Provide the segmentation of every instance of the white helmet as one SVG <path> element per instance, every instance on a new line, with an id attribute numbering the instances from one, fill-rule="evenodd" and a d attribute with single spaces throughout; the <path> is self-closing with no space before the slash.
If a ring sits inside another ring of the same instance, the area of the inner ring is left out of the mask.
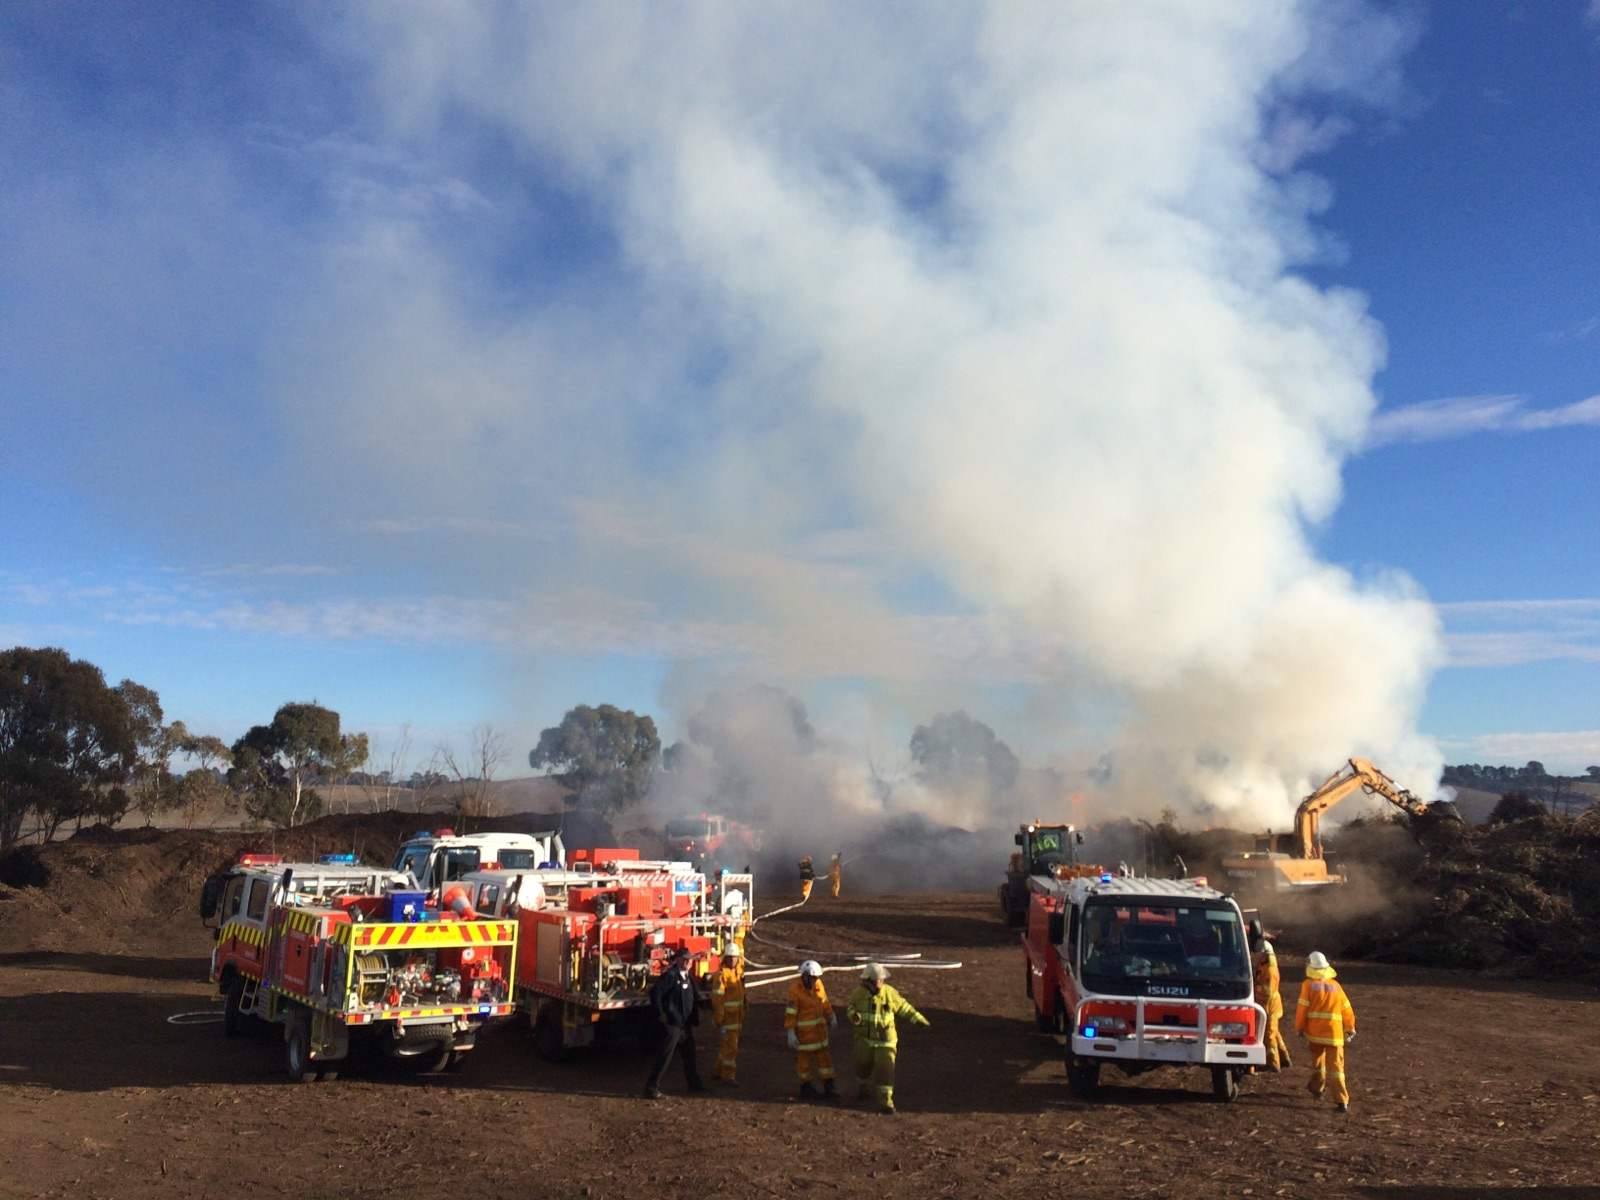
<path id="1" fill-rule="evenodd" d="M 820 965 L 815 960 L 805 960 L 799 966 L 799 972 L 802 977 L 809 976 L 820 977 L 823 973 Z"/>
<path id="2" fill-rule="evenodd" d="M 1328 969 L 1330 965 L 1328 960 L 1322 952 L 1318 951 L 1314 951 L 1307 957 L 1307 969 L 1322 970 Z"/>
<path id="3" fill-rule="evenodd" d="M 885 967 L 878 963 L 868 963 L 862 968 L 861 977 L 863 982 L 873 981 L 884 982 L 889 978 L 889 973 Z"/>
<path id="4" fill-rule="evenodd" d="M 736 959 L 742 957 L 742 948 L 737 941 L 730 941 L 723 952 L 723 957 L 732 959 Z"/>

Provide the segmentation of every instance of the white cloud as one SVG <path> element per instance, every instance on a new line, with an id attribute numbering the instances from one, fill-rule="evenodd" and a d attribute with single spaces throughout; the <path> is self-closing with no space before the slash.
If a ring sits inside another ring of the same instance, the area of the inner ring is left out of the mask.
<path id="1" fill-rule="evenodd" d="M 339 573 L 336 567 L 318 564 L 296 563 L 241 563 L 202 569 L 195 572 L 198 576 L 223 578 L 234 577 L 303 577 L 335 575 Z"/>
<path id="2" fill-rule="evenodd" d="M 515 522 L 488 517 L 462 516 L 435 516 L 431 517 L 385 517 L 349 522 L 347 527 L 354 532 L 390 536 L 416 536 L 445 533 L 492 536 L 507 535 L 526 535 L 530 532 Z"/>
<path id="3" fill-rule="evenodd" d="M 1523 433 L 1567 427 L 1600 425 L 1600 394 L 1556 409 L 1529 409 L 1526 398 L 1515 395 L 1485 395 L 1434 400 L 1378 412 L 1369 426 L 1366 445 L 1370 448 L 1401 442 L 1430 442 L 1486 432 Z"/>
<path id="4" fill-rule="evenodd" d="M 1600 730 L 1574 730 L 1566 731 L 1498 732 L 1448 742 L 1456 751 L 1455 758 L 1467 761 L 1519 764 L 1531 761 L 1540 761 L 1551 771 L 1564 774 L 1582 773 L 1590 765 L 1600 765 Z"/>
<path id="5" fill-rule="evenodd" d="M 1443 603 L 1437 607 L 1445 623 L 1450 666 L 1459 667 L 1496 667 L 1555 661 L 1600 662 L 1600 598 L 1548 598 L 1544 599 L 1508 599 Z"/>

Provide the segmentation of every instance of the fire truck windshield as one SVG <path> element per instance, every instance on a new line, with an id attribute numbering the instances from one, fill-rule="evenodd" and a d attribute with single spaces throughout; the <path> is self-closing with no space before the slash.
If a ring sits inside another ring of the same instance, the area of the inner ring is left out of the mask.
<path id="1" fill-rule="evenodd" d="M 1250 994 L 1250 969 L 1242 922 L 1237 910 L 1222 901 L 1194 903 L 1163 900 L 1108 897 L 1088 900 L 1083 910 L 1080 959 L 1083 984 L 1090 991 L 1109 994 L 1179 996 L 1215 999 L 1242 999 Z"/>
<path id="2" fill-rule="evenodd" d="M 705 819 L 680 819 L 669 822 L 666 826 L 666 837 L 671 840 L 704 840 L 710 836 L 710 822 Z"/>

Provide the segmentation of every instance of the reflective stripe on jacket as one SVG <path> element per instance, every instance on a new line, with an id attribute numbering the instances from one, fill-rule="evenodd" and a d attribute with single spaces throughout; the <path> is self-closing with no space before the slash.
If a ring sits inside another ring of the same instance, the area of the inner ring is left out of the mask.
<path id="1" fill-rule="evenodd" d="M 925 1019 L 894 987 L 881 983 L 876 996 L 862 984 L 853 991 L 847 1003 L 847 1019 L 857 1040 L 875 1048 L 894 1048 L 897 1044 L 896 1017 L 903 1017 L 920 1023 Z"/>
<path id="2" fill-rule="evenodd" d="M 744 1014 L 745 1000 L 745 988 L 742 968 L 725 966 L 718 973 L 712 982 L 711 999 L 714 1021 L 720 1027 L 741 1028 Z"/>
<path id="3" fill-rule="evenodd" d="M 801 1052 L 827 1048 L 829 1041 L 827 1024 L 831 1009 L 823 982 L 819 979 L 814 988 L 808 988 L 798 979 L 792 983 L 788 992 L 784 1020 L 784 1029 L 795 1031 Z"/>
<path id="4" fill-rule="evenodd" d="M 1332 968 L 1308 970 L 1300 990 L 1295 1021 L 1295 1032 L 1303 1033 L 1312 1044 L 1339 1047 L 1344 1046 L 1346 1035 L 1357 1031 L 1354 1011 Z"/>

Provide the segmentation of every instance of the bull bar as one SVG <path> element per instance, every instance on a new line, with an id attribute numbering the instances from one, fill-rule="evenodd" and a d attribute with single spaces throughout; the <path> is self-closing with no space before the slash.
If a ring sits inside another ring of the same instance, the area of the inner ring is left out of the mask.
<path id="1" fill-rule="evenodd" d="M 1265 1007 L 1252 1001 L 1209 1002 L 1203 999 L 1154 998 L 1158 1004 L 1196 1005 L 1198 1025 L 1184 1026 L 1165 1024 L 1147 1026 L 1145 1018 L 1146 997 L 1089 996 L 1075 1004 L 1069 1042 L 1071 1054 L 1088 1059 L 1240 1066 L 1265 1066 L 1265 1045 L 1262 1039 L 1269 1019 Z M 1132 1003 L 1136 1010 L 1134 1031 L 1128 1033 L 1099 1035 L 1092 1038 L 1082 1036 L 1082 1009 L 1090 1003 Z M 1213 1009 L 1237 1010 L 1251 1008 L 1257 1015 L 1257 1041 L 1249 1043 L 1212 1041 L 1208 1034 L 1207 1012 Z"/>

